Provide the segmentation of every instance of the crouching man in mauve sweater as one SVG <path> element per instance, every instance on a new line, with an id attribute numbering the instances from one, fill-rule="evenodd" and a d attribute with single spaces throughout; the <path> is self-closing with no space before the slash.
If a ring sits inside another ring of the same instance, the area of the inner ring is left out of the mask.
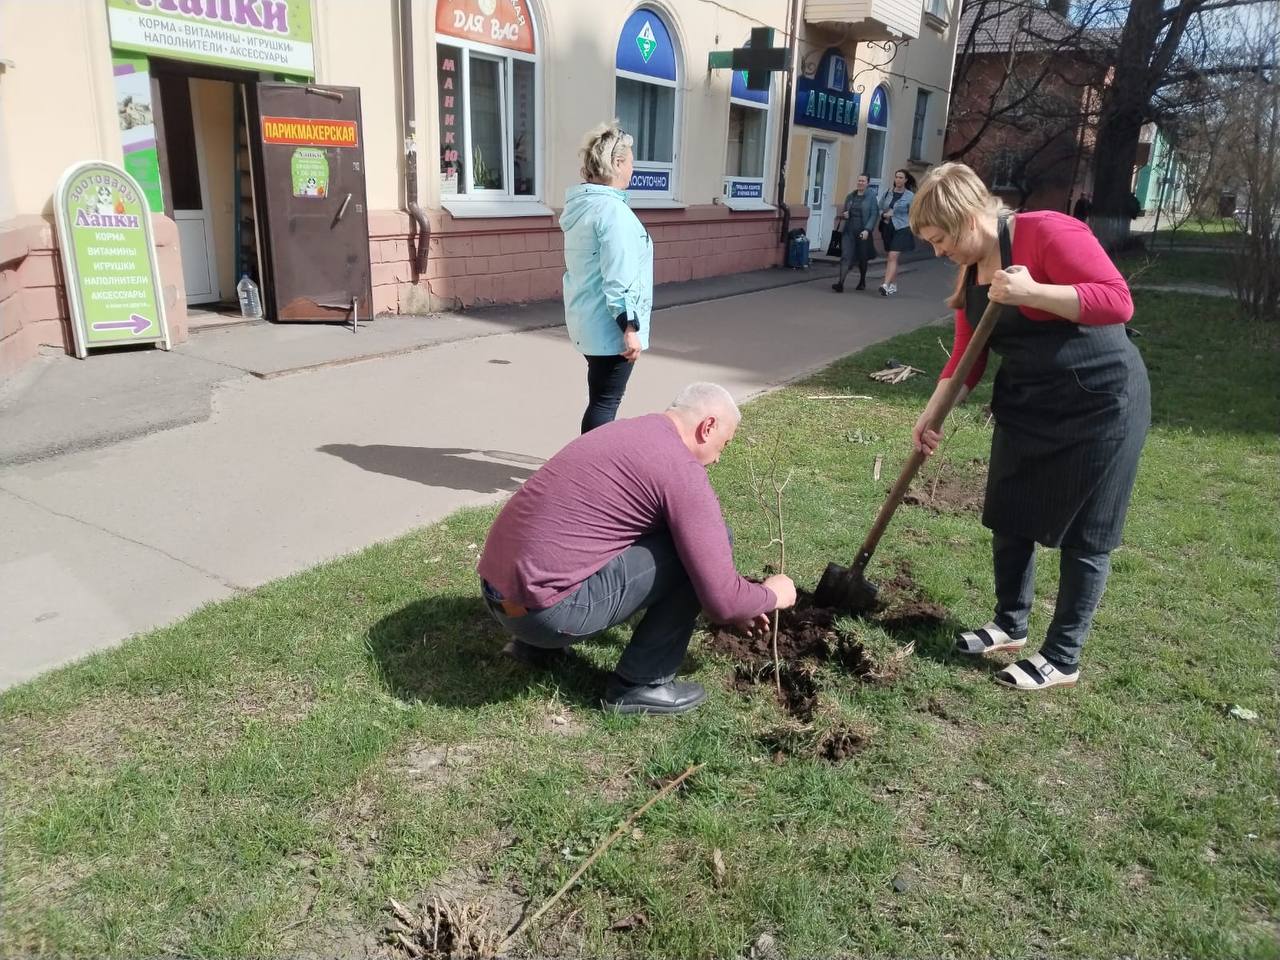
<path id="1" fill-rule="evenodd" d="M 512 638 L 503 653 L 531 666 L 550 666 L 565 648 L 646 610 L 607 685 L 603 706 L 618 713 L 679 713 L 693 708 L 707 697 L 701 684 L 673 679 L 686 653 L 699 610 L 716 623 L 731 623 L 748 632 L 768 627 L 768 612 L 795 604 L 795 586 L 788 576 L 774 575 L 758 585 L 741 577 L 733 566 L 730 536 L 706 472 L 733 437 L 741 416 L 730 394 L 716 384 L 698 383 L 685 387 L 666 412 L 612 422 L 575 439 L 530 477 L 500 512 L 488 536 L 478 567 L 487 608 Z"/>

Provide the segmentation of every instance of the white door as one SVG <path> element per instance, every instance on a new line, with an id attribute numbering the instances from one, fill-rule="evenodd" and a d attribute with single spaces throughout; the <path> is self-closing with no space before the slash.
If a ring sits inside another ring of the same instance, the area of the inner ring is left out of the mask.
<path id="1" fill-rule="evenodd" d="M 220 301 L 222 292 L 219 287 L 211 206 L 209 201 L 208 176 L 198 100 L 189 77 L 165 76 L 161 82 L 164 134 L 174 218 L 179 234 L 186 298 L 189 305 Z"/>
<path id="2" fill-rule="evenodd" d="M 835 213 L 832 204 L 832 185 L 835 179 L 834 160 L 834 144 L 826 141 L 812 140 L 810 149 L 806 193 L 806 204 L 809 209 L 807 232 L 812 251 L 820 252 L 826 249 Z"/>

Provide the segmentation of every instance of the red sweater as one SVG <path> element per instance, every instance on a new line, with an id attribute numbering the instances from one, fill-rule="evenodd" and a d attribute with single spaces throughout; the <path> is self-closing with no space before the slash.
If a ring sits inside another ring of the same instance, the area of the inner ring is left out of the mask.
<path id="1" fill-rule="evenodd" d="M 673 422 L 661 413 L 610 422 L 575 439 L 532 475 L 501 510 L 490 531 L 478 565 L 478 573 L 505 597 L 533 609 L 547 608 L 572 593 L 580 584 L 645 534 L 668 529 L 677 553 L 709 618 L 718 623 L 749 619 L 775 608 L 776 598 L 771 589 L 742 578 L 734 568 L 730 541 L 719 502 L 704 468 L 686 448 Z"/>
<path id="2" fill-rule="evenodd" d="M 1016 213 L 1012 250 L 1013 264 L 1026 267 L 1034 281 L 1057 285 L 1071 285 L 1076 289 L 1080 304 L 1079 324 L 1091 325 L 1126 323 L 1133 315 L 1133 305 L 1127 283 L 1085 223 L 1053 210 Z M 956 311 L 954 343 L 950 360 L 943 369 L 940 380 L 951 376 L 972 336 L 972 328 L 962 307 Z M 1047 312 L 1026 307 L 1018 307 L 1022 314 L 1030 320 L 1048 322 L 1072 322 Z M 984 351 L 965 383 L 971 389 L 980 381 L 985 369 L 988 354 Z"/>

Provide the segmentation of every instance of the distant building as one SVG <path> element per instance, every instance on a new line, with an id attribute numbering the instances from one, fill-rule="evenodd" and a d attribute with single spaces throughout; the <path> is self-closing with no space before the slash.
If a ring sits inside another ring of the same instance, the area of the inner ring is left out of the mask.
<path id="1" fill-rule="evenodd" d="M 1107 46 L 1114 41 L 1111 34 L 1094 30 L 1087 33 L 1065 16 L 1062 4 L 1055 9 L 1030 7 L 1027 3 L 991 1 L 966 4 L 958 35 L 952 108 L 944 148 L 948 157 L 965 149 L 960 159 L 975 169 L 993 191 L 1014 208 L 1071 211 L 1079 197 L 1092 194 L 1091 163 L 1100 93 L 1109 73 L 1074 52 L 1079 45 Z"/>
<path id="2" fill-rule="evenodd" d="M 1148 123 L 1143 126 L 1140 133 L 1132 190 L 1144 215 L 1153 216 L 1159 211 L 1161 217 L 1180 216 L 1186 213 L 1189 204 L 1185 167 L 1179 161 L 1172 147 L 1156 124 Z"/>

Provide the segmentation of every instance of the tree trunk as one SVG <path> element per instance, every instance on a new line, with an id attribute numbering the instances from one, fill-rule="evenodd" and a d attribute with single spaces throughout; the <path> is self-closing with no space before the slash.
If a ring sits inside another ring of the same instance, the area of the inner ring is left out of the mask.
<path id="1" fill-rule="evenodd" d="M 1112 249 L 1122 245 L 1128 236 L 1131 222 L 1131 184 L 1141 128 L 1146 119 L 1159 77 L 1152 75 L 1163 28 L 1163 0 L 1132 0 L 1122 33 L 1113 73 L 1103 93 L 1097 140 L 1094 149 L 1094 195 L 1091 225 L 1105 248 Z"/>

